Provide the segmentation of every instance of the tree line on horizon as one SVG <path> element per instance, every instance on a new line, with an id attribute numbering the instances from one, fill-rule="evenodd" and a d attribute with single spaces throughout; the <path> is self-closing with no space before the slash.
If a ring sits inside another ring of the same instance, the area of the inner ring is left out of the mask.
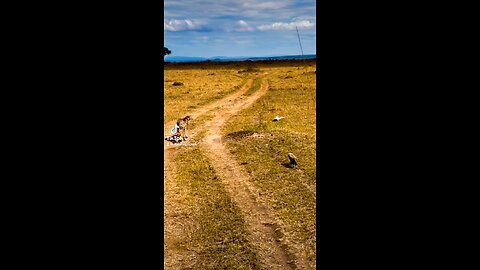
<path id="1" fill-rule="evenodd" d="M 171 54 L 171 51 L 166 47 L 164 47 L 163 57 L 164 56 Z"/>

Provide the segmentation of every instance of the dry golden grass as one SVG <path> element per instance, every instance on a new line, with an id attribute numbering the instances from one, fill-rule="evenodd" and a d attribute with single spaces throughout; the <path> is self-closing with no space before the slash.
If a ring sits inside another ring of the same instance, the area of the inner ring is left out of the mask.
<path id="1" fill-rule="evenodd" d="M 196 228 L 188 242 L 178 243 L 179 248 L 194 250 L 197 255 L 197 259 L 184 268 L 189 269 L 261 269 L 260 263 L 256 253 L 248 241 L 248 235 L 245 223 L 236 205 L 234 204 L 218 178 L 209 162 L 198 147 L 181 149 L 176 158 L 177 165 L 182 168 L 176 176 L 178 185 L 187 191 L 190 196 L 191 207 L 196 209 L 190 217 L 192 223 L 198 224 Z"/>
<path id="2" fill-rule="evenodd" d="M 214 100 L 219 99 L 232 92 L 238 89 L 242 84 L 246 82 L 246 75 L 238 74 L 237 69 L 213 69 L 191 68 L 187 65 L 183 64 L 178 65 L 170 64 L 165 66 L 164 79 L 164 122 L 172 121 L 185 116 L 186 113 L 198 107 Z M 174 82 L 180 82 L 184 84 L 180 86 L 174 86 Z"/>
<path id="3" fill-rule="evenodd" d="M 300 255 L 315 269 L 316 243 L 316 194 L 315 190 L 316 182 L 316 82 L 315 65 L 310 65 L 299 66 L 284 66 L 262 67 L 270 84 L 269 92 L 255 103 L 252 107 L 245 110 L 231 119 L 224 130 L 228 147 L 251 176 L 254 184 L 261 190 L 262 196 L 273 208 L 276 214 L 284 223 L 287 239 Z M 288 168 L 288 160 L 287 155 L 291 151 L 297 156 L 299 165 L 296 169 Z M 276 123 L 271 120 L 276 116 L 286 117 Z"/>
<path id="4" fill-rule="evenodd" d="M 263 62 L 168 64 L 165 70 L 164 121 L 169 122 L 180 117 L 200 106 L 221 98 L 238 89 L 250 78 L 261 77 L 269 81 L 270 88 L 266 95 L 257 100 L 252 107 L 242 111 L 228 121 L 223 130 L 227 147 L 249 174 L 252 182 L 260 191 L 261 198 L 271 206 L 275 215 L 281 220 L 285 233 L 285 237 L 295 253 L 310 265 L 312 269 L 316 269 L 316 135 L 316 61 L 267 61 Z M 193 147 L 181 149 L 175 164 L 185 169 L 178 177 L 181 186 L 194 198 L 191 202 L 201 209 L 193 218 L 199 223 L 198 231 L 190 243 L 183 244 L 197 251 L 202 259 L 190 266 L 194 269 L 261 269 L 255 252 L 248 241 L 245 225 L 235 205 L 231 200 L 200 149 Z M 191 122 L 193 129 L 216 114 L 214 110 Z M 298 157 L 298 168 L 292 169 L 287 166 L 289 152 L 293 152 Z M 260 80 L 255 79 L 251 90 L 245 94 L 250 95 L 259 88 Z M 286 117 L 278 122 L 271 121 L 276 116 Z M 183 86 L 173 86 L 173 82 L 182 82 Z"/>

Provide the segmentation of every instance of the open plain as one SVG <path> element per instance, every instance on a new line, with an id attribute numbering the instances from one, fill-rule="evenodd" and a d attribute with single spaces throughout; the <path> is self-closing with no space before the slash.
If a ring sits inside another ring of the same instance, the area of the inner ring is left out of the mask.
<path id="1" fill-rule="evenodd" d="M 287 61 L 205 62 L 201 63 L 169 63 L 165 65 L 164 82 L 164 137 L 169 136 L 176 119 L 189 115 L 192 119 L 189 124 L 188 140 L 176 145 L 164 140 L 164 269 L 316 269 L 316 64 L 315 60 L 293 60 Z M 298 160 L 298 166 L 291 169 L 287 153 L 294 153 Z M 280 121 L 272 121 L 276 116 L 281 117 Z"/>

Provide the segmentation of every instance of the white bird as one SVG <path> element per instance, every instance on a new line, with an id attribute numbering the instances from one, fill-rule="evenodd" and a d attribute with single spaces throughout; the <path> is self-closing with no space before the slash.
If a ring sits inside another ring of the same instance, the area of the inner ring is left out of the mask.
<path id="1" fill-rule="evenodd" d="M 277 116 L 272 120 L 274 121 L 278 121 L 284 118 L 284 117 Z"/>

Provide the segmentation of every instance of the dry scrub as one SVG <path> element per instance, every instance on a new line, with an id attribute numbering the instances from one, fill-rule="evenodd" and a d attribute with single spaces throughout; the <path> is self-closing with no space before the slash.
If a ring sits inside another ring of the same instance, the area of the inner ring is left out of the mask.
<path id="1" fill-rule="evenodd" d="M 232 92 L 239 89 L 245 81 L 244 77 L 238 75 L 235 70 L 216 70 L 214 75 L 209 75 L 213 71 L 206 69 L 188 69 L 176 67 L 171 67 L 174 65 L 166 65 L 164 75 L 164 122 L 169 122 L 181 117 L 184 117 L 187 112 L 196 108 L 213 100 L 219 99 Z M 176 86 L 171 85 L 175 82 L 180 82 L 184 85 Z"/>
<path id="2" fill-rule="evenodd" d="M 183 266 L 188 269 L 260 269 L 260 264 L 256 254 L 248 240 L 245 224 L 236 206 L 228 195 L 209 162 L 199 148 L 182 148 L 175 159 L 177 166 L 183 169 L 178 171 L 176 176 L 178 184 L 188 191 L 191 206 L 195 209 L 190 217 L 192 223 L 197 225 L 187 243 L 176 243 L 184 248 L 192 250 L 197 254 L 196 259 Z"/>
<path id="3" fill-rule="evenodd" d="M 283 237 L 297 257 L 308 264 L 307 268 L 316 269 L 316 103 L 316 61 L 266 61 L 256 62 L 169 64 L 165 68 L 164 120 L 166 124 L 173 120 L 236 91 L 250 79 L 254 79 L 252 87 L 243 95 L 249 96 L 259 89 L 262 78 L 270 83 L 269 91 L 249 108 L 239 112 L 229 120 L 223 130 L 224 142 L 239 166 L 243 166 L 250 177 L 250 182 L 258 191 L 259 199 L 271 206 L 272 212 L 281 222 Z M 168 256 L 176 257 L 174 252 L 186 252 L 193 255 L 181 261 L 176 269 L 261 269 L 266 267 L 260 263 L 257 252 L 249 241 L 248 229 L 237 206 L 231 198 L 199 146 L 177 148 L 175 160 L 176 173 L 172 178 L 178 188 L 181 202 L 169 197 L 172 201 L 168 205 L 174 213 L 178 206 L 179 215 L 184 215 L 177 226 L 184 226 L 186 235 L 169 243 Z M 202 124 L 218 115 L 215 109 L 193 120 L 190 128 L 199 130 L 193 141 L 200 142 L 206 131 L 202 129 Z M 289 168 L 287 155 L 290 151 L 298 157 L 298 165 L 295 169 Z M 276 116 L 286 117 L 278 122 L 271 121 Z M 173 86 L 172 82 L 183 82 L 181 86 Z"/>
<path id="4" fill-rule="evenodd" d="M 271 85 L 270 91 L 250 108 L 245 110 L 233 117 L 224 130 L 228 147 L 251 176 L 252 181 L 260 191 L 262 199 L 269 203 L 273 208 L 277 216 L 283 221 L 287 240 L 305 260 L 309 262 L 312 269 L 316 267 L 316 165 L 316 139 L 315 135 L 316 121 L 316 110 L 315 66 L 287 66 L 283 67 L 262 67 Z M 288 168 L 288 159 L 286 155 L 292 151 L 298 158 L 299 165 L 296 169 Z M 278 122 L 271 121 L 276 116 L 286 117 Z M 285 79 L 286 74 L 292 78 Z"/>

